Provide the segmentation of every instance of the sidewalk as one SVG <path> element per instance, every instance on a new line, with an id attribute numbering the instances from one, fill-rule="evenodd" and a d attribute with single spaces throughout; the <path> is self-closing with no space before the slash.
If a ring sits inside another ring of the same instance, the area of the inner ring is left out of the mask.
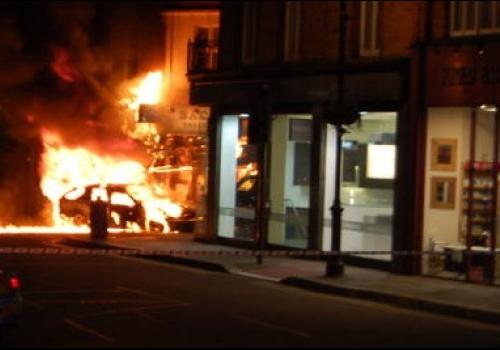
<path id="1" fill-rule="evenodd" d="M 428 277 L 399 275 L 377 270 L 346 266 L 344 276 L 339 278 L 325 277 L 326 265 L 325 261 L 315 261 L 284 257 L 264 257 L 262 265 L 257 264 L 255 256 L 235 255 L 237 253 L 243 254 L 248 251 L 232 247 L 198 242 L 194 241 L 192 235 L 187 234 L 169 235 L 111 235 L 105 240 L 94 240 L 89 237 L 69 237 L 60 242 L 66 245 L 89 248 L 97 248 L 108 247 L 145 250 L 184 251 L 182 255 L 162 255 L 153 257 L 158 260 L 258 278 L 325 293 L 393 304 L 404 307 L 486 322 L 500 324 L 500 288 L 496 287 Z"/>

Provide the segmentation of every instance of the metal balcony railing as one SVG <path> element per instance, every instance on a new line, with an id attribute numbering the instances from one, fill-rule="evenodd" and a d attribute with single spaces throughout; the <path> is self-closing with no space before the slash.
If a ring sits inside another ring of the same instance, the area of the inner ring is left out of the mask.
<path id="1" fill-rule="evenodd" d="M 189 40 L 188 45 L 188 73 L 195 73 L 202 72 L 213 71 L 217 69 L 218 54 L 218 47 L 217 42 L 213 40 L 203 41 L 196 41 Z"/>

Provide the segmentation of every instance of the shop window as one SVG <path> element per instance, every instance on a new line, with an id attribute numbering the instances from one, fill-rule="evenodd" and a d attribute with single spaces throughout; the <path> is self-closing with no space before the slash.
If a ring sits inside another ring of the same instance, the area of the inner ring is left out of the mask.
<path id="1" fill-rule="evenodd" d="M 284 57 L 285 61 L 293 61 L 299 59 L 300 32 L 301 18 L 300 13 L 301 9 L 301 5 L 300 1 L 286 1 L 285 6 L 285 40 Z"/>
<path id="2" fill-rule="evenodd" d="M 242 44 L 242 64 L 252 64 L 255 58 L 256 38 L 257 5 L 257 2 L 248 1 L 243 2 L 243 17 Z"/>
<path id="3" fill-rule="evenodd" d="M 344 135 L 342 146 L 341 172 L 342 176 L 341 187 L 341 201 L 343 209 L 342 222 L 341 250 L 354 251 L 374 250 L 379 251 L 390 251 L 392 247 L 394 200 L 394 190 L 397 148 L 395 143 L 397 114 L 393 112 L 369 112 L 362 115 L 358 123 L 349 127 L 349 132 Z M 324 233 L 331 234 L 331 213 L 325 212 L 325 221 Z M 390 261 L 391 255 L 359 255 L 364 258 Z M 326 165 L 325 178 L 334 173 L 333 162 Z M 334 158 L 335 149 L 327 149 L 326 155 L 327 159 Z M 325 195 L 325 206 L 330 208 L 333 197 Z M 335 139 L 335 134 L 328 134 L 330 138 Z"/>
<path id="4" fill-rule="evenodd" d="M 500 119 L 496 106 L 484 105 L 476 108 L 442 107 L 429 109 L 429 119 L 427 135 L 428 152 L 427 157 L 428 170 L 426 172 L 426 198 L 424 212 L 424 243 L 428 244 L 431 254 L 424 258 L 424 267 L 427 273 L 441 277 L 484 283 L 498 283 L 500 278 L 498 255 L 500 249 L 498 228 L 500 223 L 499 189 Z"/>
<path id="5" fill-rule="evenodd" d="M 361 1 L 360 8 L 361 15 L 360 40 L 360 56 L 375 56 L 379 55 L 379 35 L 378 31 L 379 23 L 379 1 Z"/>
<path id="6" fill-rule="evenodd" d="M 271 136 L 270 199 L 271 213 L 268 225 L 268 242 L 277 245 L 300 248 L 307 248 L 309 228 L 310 184 L 311 145 L 312 135 L 312 115 L 279 115 L 273 116 Z"/>
<path id="7" fill-rule="evenodd" d="M 218 165 L 220 170 L 219 187 L 219 199 L 218 236 L 243 240 L 254 240 L 256 232 L 256 213 L 255 209 L 258 192 L 257 146 L 248 143 L 248 128 L 249 116 L 224 115 L 221 122 L 221 134 Z"/>
<path id="8" fill-rule="evenodd" d="M 500 32 L 500 1 L 452 1 L 450 7 L 450 31 L 452 36 L 462 36 L 487 34 Z"/>

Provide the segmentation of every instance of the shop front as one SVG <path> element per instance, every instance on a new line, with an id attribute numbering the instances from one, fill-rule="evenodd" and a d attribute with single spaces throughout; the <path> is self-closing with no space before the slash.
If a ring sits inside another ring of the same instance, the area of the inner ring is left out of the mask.
<path id="1" fill-rule="evenodd" d="M 427 106 L 426 170 L 423 235 L 424 249 L 430 253 L 424 261 L 424 273 L 442 277 L 491 284 L 500 282 L 498 225 L 500 221 L 498 186 L 500 138 L 500 65 L 497 59 L 500 49 L 497 44 L 431 47 L 427 51 Z"/>
<path id="2" fill-rule="evenodd" d="M 265 81 L 269 101 L 260 100 L 262 85 L 251 83 L 218 82 L 205 89 L 208 84 L 192 85 L 192 96 L 195 103 L 210 105 L 212 113 L 209 123 L 211 146 L 209 163 L 214 165 L 210 169 L 208 217 L 213 217 L 207 239 L 234 245 L 261 248 L 332 250 L 332 207 L 334 193 L 336 154 L 336 128 L 326 122 L 326 106 L 331 95 L 325 87 L 334 86 L 335 75 L 303 78 L 285 78 Z M 341 200 L 343 208 L 341 242 L 341 250 L 355 252 L 349 260 L 371 266 L 391 269 L 393 262 L 391 251 L 405 247 L 396 247 L 398 235 L 408 234 L 407 230 L 399 229 L 397 217 L 408 209 L 405 205 L 398 205 L 398 193 L 404 185 L 404 181 L 397 181 L 398 175 L 405 166 L 401 159 L 410 159 L 405 154 L 406 149 L 399 147 L 403 139 L 405 120 L 403 93 L 404 68 L 399 71 L 379 71 L 348 76 L 346 80 L 348 99 L 361 111 L 360 120 L 348 127 L 343 139 L 341 153 Z M 373 254 L 374 250 L 386 254 Z"/>

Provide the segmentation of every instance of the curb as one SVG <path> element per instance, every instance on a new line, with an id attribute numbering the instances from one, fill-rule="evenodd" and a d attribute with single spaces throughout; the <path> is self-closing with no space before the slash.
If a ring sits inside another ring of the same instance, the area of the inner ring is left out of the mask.
<path id="1" fill-rule="evenodd" d="M 194 267 L 216 272 L 222 272 L 229 273 L 229 270 L 223 265 L 215 263 L 182 257 L 163 255 L 141 255 L 137 258 L 165 262 Z M 130 249 L 125 247 L 113 246 L 106 242 L 98 242 L 94 241 L 90 242 L 72 238 L 64 238 L 59 242 L 62 244 L 80 248 L 94 248 L 99 249 L 103 248 L 112 249 Z"/>
<path id="2" fill-rule="evenodd" d="M 348 287 L 337 286 L 299 277 L 289 277 L 279 280 L 244 272 L 239 270 L 226 267 L 222 264 L 181 257 L 162 255 L 141 255 L 137 258 L 177 264 L 217 272 L 227 273 L 261 279 L 294 287 L 317 292 L 351 298 L 388 304 L 410 309 L 466 319 L 485 323 L 500 324 L 500 313 L 457 305 L 416 298 L 371 290 Z M 64 238 L 59 242 L 63 244 L 80 248 L 88 248 L 129 249 L 125 247 L 114 246 L 105 241 L 100 242 L 94 241 L 88 241 L 72 238 Z"/>
<path id="3" fill-rule="evenodd" d="M 283 284 L 299 288 L 346 297 L 354 298 L 400 306 L 405 308 L 456 317 L 498 325 L 500 322 L 500 313 L 457 305 L 410 297 L 370 290 L 341 287 L 302 278 L 294 277 L 288 277 L 279 282 Z"/>

